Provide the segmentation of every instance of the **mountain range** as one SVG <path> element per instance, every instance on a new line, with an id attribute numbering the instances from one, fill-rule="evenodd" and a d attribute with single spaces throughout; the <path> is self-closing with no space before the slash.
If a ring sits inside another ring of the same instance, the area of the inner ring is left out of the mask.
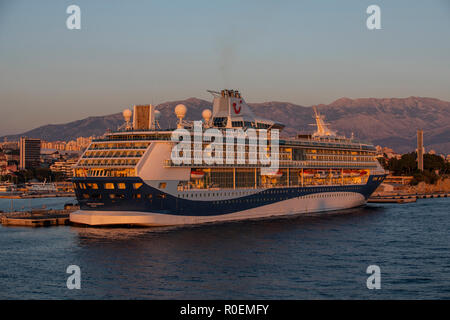
<path id="1" fill-rule="evenodd" d="M 416 129 L 424 129 L 424 142 L 426 150 L 434 149 L 438 153 L 450 154 L 450 102 L 432 98 L 417 97 L 407 98 L 387 98 L 383 99 L 371 98 L 356 99 L 344 98 L 339 99 L 327 105 L 321 104 L 317 106 L 320 113 L 324 115 L 331 128 L 341 134 L 349 136 L 353 133 L 356 138 L 386 147 L 392 148 L 397 152 L 403 153 L 416 150 Z M 8 140 L 16 140 L 21 136 L 26 136 L 32 138 L 38 138 L 49 141 L 67 141 L 82 136 L 86 137 L 94 135 L 99 136 L 109 129 L 114 130 L 124 122 L 121 113 L 103 116 L 91 117 L 63 124 L 55 124 L 45 125 L 20 134 L 7 136 Z M 248 103 L 257 116 L 273 119 L 286 125 L 283 135 L 292 136 L 299 132 L 312 132 L 315 128 L 309 124 L 314 124 L 312 107 L 285 102 L 265 102 L 261 103 Z M 206 108 L 212 109 L 212 102 L 195 98 L 190 98 L 185 100 L 166 102 L 156 106 L 161 113 L 160 124 L 162 128 L 174 127 L 177 121 L 173 111 L 175 106 L 180 103 L 185 104 L 188 110 L 185 120 L 200 120 L 202 111 Z"/>

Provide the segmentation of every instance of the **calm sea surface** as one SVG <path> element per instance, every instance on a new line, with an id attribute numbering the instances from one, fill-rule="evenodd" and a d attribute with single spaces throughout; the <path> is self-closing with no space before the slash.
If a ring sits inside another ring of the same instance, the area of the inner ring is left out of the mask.
<path id="1" fill-rule="evenodd" d="M 187 227 L 150 229 L 55 227 L 44 228 L 0 227 L 0 299 L 179 299 L 450 299 L 450 198 L 437 199 L 425 199 L 409 204 L 370 204 L 365 207 L 334 213 L 267 220 L 236 222 Z M 42 207 L 62 208 L 70 198 L 47 199 L 14 200 L 15 208 Z M 81 269 L 81 290 L 66 289 L 66 267 L 77 264 Z M 369 290 L 366 286 L 368 265 L 378 265 L 381 270 L 381 290 Z M 0 210 L 10 210 L 10 200 L 0 199 Z"/>

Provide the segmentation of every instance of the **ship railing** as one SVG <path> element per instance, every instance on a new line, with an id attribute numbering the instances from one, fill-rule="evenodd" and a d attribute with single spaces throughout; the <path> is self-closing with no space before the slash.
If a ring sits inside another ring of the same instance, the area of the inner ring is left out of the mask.
<path id="1" fill-rule="evenodd" d="M 92 147 L 87 150 L 88 151 L 94 151 L 92 150 L 100 151 L 109 150 L 114 151 L 121 150 L 125 150 L 129 151 L 130 150 L 134 150 L 139 151 L 144 150 L 148 148 L 148 146 L 144 146 L 146 147 L 116 147 L 118 148 L 112 147 L 104 147 L 106 148 Z"/>
<path id="2" fill-rule="evenodd" d="M 345 184 L 339 183 L 334 183 L 330 184 L 324 183 L 304 183 L 303 185 L 299 184 L 289 184 L 291 185 L 283 184 L 261 184 L 255 187 L 256 186 L 234 187 L 236 188 L 230 187 L 211 187 L 205 186 L 207 187 L 189 186 L 178 186 L 178 191 L 188 192 L 189 191 L 217 191 L 221 192 L 249 190 L 262 189 L 284 189 L 288 188 L 311 187 L 327 187 L 350 186 L 356 186 L 365 185 L 368 181 L 363 181 L 360 183 L 349 183 Z"/>
<path id="3" fill-rule="evenodd" d="M 306 146 L 323 147 L 342 148 L 346 149 L 369 150 L 376 150 L 370 143 L 360 142 L 348 142 L 340 143 L 329 141 L 323 141 L 311 139 L 280 139 L 280 145 L 285 145 Z"/>
<path id="4" fill-rule="evenodd" d="M 130 155 L 124 156 L 113 156 L 115 157 L 107 156 L 86 156 L 86 155 L 82 158 L 85 159 L 96 160 L 96 159 L 100 160 L 109 159 L 113 160 L 116 159 L 132 159 L 141 158 L 142 156 L 143 155 L 129 156 Z"/>
<path id="5" fill-rule="evenodd" d="M 88 168 L 96 167 L 101 168 L 116 167 L 120 167 L 133 168 L 137 165 L 135 164 L 81 164 L 74 167 L 77 168 L 90 167 Z"/>
<path id="6" fill-rule="evenodd" d="M 282 168 L 339 168 L 347 169 L 345 168 L 351 168 L 355 169 L 360 168 L 362 169 L 367 168 L 377 167 L 376 163 L 372 162 L 341 162 L 337 161 L 333 162 L 325 161 L 279 161 L 279 167 Z M 179 164 L 175 164 L 172 160 L 164 160 L 164 167 L 218 167 L 241 168 L 257 168 L 270 167 L 270 164 L 265 166 L 260 164 L 251 164 L 247 163 L 243 164 L 229 164 L 225 163 L 221 164 L 205 164 L 207 163 L 196 164 L 192 162 L 187 164 L 183 163 Z"/>
<path id="7" fill-rule="evenodd" d="M 149 141 L 147 142 L 156 141 L 170 141 L 172 136 L 168 135 L 154 135 L 143 137 L 132 136 L 132 137 L 117 135 L 113 135 L 115 136 L 108 136 L 103 138 L 97 139 L 92 140 L 92 142 L 124 142 L 122 141 L 132 142 L 137 141 L 135 142 Z"/>

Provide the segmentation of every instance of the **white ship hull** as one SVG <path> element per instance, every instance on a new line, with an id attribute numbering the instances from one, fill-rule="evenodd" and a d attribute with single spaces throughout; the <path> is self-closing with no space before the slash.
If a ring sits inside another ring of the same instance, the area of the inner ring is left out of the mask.
<path id="1" fill-rule="evenodd" d="M 366 199 L 362 194 L 353 192 L 343 192 L 339 193 L 332 192 L 328 193 L 319 193 L 293 198 L 262 206 L 232 213 L 203 216 L 196 216 L 176 215 L 159 213 L 132 211 L 103 211 L 81 210 L 71 213 L 70 219 L 71 223 L 94 226 L 128 225 L 145 226 L 166 226 L 189 225 L 216 222 L 232 221 L 273 217 L 331 211 L 346 209 L 361 206 L 366 203 Z"/>

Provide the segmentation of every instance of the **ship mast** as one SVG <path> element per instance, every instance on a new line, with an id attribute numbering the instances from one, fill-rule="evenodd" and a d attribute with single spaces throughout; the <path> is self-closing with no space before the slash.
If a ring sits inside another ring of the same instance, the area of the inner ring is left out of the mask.
<path id="1" fill-rule="evenodd" d="M 318 111 L 316 107 L 317 106 L 313 106 L 313 111 L 314 109 L 316 123 L 317 127 L 317 131 L 314 134 L 314 136 L 336 136 L 336 132 L 335 132 L 328 128 L 328 125 L 325 123 L 324 118 Z"/>

